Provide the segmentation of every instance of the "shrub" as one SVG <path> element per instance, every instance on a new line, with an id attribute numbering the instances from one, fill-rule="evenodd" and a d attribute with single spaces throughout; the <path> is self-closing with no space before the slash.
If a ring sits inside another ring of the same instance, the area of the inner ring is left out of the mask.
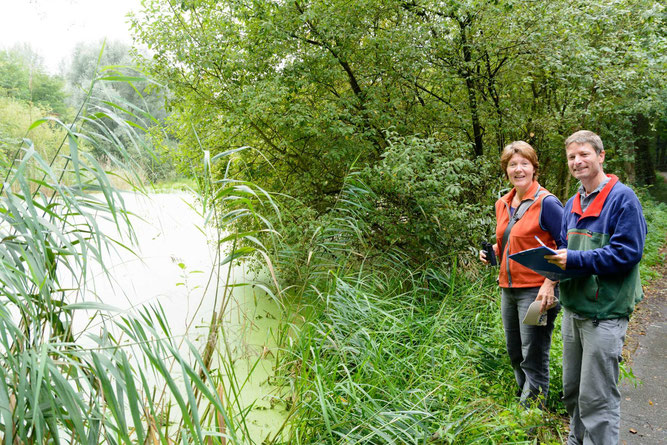
<path id="1" fill-rule="evenodd" d="M 398 246 L 414 259 L 442 259 L 466 252 L 472 245 L 478 245 L 480 240 L 488 236 L 493 223 L 493 207 L 494 191 L 502 188 L 500 180 L 490 182 L 487 178 L 494 177 L 493 164 L 480 158 L 475 161 L 468 159 L 466 144 L 458 142 L 445 143 L 431 139 L 392 137 L 388 148 L 379 164 L 363 171 L 364 178 L 378 197 L 376 208 L 368 217 L 375 246 Z"/>

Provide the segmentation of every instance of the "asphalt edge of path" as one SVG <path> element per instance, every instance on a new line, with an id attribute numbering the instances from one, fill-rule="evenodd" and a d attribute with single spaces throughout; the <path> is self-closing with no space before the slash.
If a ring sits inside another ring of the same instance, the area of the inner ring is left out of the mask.
<path id="1" fill-rule="evenodd" d="M 644 445 L 667 444 L 667 263 L 658 267 L 659 276 L 650 281 L 645 288 L 645 297 L 637 306 L 631 318 L 623 352 L 626 370 L 632 373 L 630 377 L 623 378 L 620 384 L 621 396 L 621 412 L 620 445 Z M 663 247 L 661 254 L 664 259 L 667 254 L 667 247 Z"/>

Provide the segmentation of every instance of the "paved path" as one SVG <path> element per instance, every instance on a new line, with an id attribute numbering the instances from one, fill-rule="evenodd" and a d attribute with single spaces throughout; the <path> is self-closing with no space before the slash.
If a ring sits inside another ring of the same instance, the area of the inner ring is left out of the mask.
<path id="1" fill-rule="evenodd" d="M 667 266 L 663 265 L 661 269 L 662 277 L 656 279 L 645 289 L 646 297 L 638 306 L 631 320 L 624 355 L 628 361 L 638 384 L 634 385 L 629 379 L 624 379 L 621 384 L 622 403 L 621 408 L 621 428 L 620 433 L 621 445 L 648 445 L 667 444 Z"/>
<path id="2" fill-rule="evenodd" d="M 654 318 L 646 327 L 644 333 L 639 340 L 639 345 L 632 357 L 633 361 L 631 367 L 634 375 L 641 382 L 636 386 L 626 379 L 621 386 L 622 399 L 621 438 L 621 445 L 644 445 L 667 444 L 667 289 L 662 288 L 662 296 L 659 302 L 646 302 L 652 306 L 651 314 Z"/>

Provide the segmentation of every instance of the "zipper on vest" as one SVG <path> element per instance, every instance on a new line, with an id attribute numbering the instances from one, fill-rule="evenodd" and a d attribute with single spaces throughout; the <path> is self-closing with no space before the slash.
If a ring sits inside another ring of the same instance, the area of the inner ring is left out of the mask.
<path id="1" fill-rule="evenodd" d="M 595 317 L 594 317 L 592 322 L 594 327 L 596 327 L 597 328 L 599 324 L 599 320 L 597 316 Z M 596 282 L 598 282 L 598 287 L 596 290 L 595 300 L 598 304 L 599 288 L 599 283 L 596 276 Z M 596 305 L 597 308 L 597 304 L 596 304 Z"/>
<path id="2" fill-rule="evenodd" d="M 510 245 L 510 238 L 508 237 L 506 246 L 504 254 L 504 258 L 506 259 L 506 267 L 508 279 L 508 284 L 511 289 L 512 285 L 512 279 L 510 269 L 509 251 Z M 519 210 L 522 204 L 526 201 L 532 200 L 530 198 L 526 198 L 521 201 L 519 205 L 515 208 L 514 212 L 509 219 L 508 224 L 512 222 L 516 217 Z M 505 206 L 509 208 L 507 210 L 509 216 L 510 210 L 509 206 L 505 202 Z M 539 193 L 539 187 L 538 190 Z"/>
<path id="3" fill-rule="evenodd" d="M 508 240 L 505 254 L 506 270 L 507 270 L 508 282 L 510 289 L 512 286 L 512 279 L 510 271 L 509 254 L 509 238 Z"/>
<path id="4" fill-rule="evenodd" d="M 517 214 L 520 209 L 522 204 L 527 201 L 535 201 L 540 196 L 541 186 L 538 186 L 537 190 L 535 194 L 532 199 L 528 198 L 523 199 L 520 203 L 515 209 L 513 214 L 511 216 L 510 213 L 511 205 L 509 205 L 505 202 L 503 202 L 506 208 L 509 217 L 508 224 L 512 224 L 512 221 L 516 218 Z M 505 260 L 508 279 L 508 283 L 510 288 L 512 287 L 512 280 L 510 270 L 509 255 L 510 239 L 508 236 L 507 244 L 503 253 L 503 258 L 504 262 Z"/>

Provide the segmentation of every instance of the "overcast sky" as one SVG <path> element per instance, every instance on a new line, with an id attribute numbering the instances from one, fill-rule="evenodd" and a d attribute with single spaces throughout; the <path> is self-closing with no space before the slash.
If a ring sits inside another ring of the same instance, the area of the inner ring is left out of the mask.
<path id="1" fill-rule="evenodd" d="M 120 40 L 132 43 L 125 15 L 130 11 L 140 9 L 140 0 L 0 0 L 0 48 L 8 48 L 25 41 L 30 44 L 34 50 L 42 56 L 46 67 L 52 73 L 57 73 L 61 61 L 69 56 L 77 42 L 99 42 L 105 37 L 109 40 Z"/>

